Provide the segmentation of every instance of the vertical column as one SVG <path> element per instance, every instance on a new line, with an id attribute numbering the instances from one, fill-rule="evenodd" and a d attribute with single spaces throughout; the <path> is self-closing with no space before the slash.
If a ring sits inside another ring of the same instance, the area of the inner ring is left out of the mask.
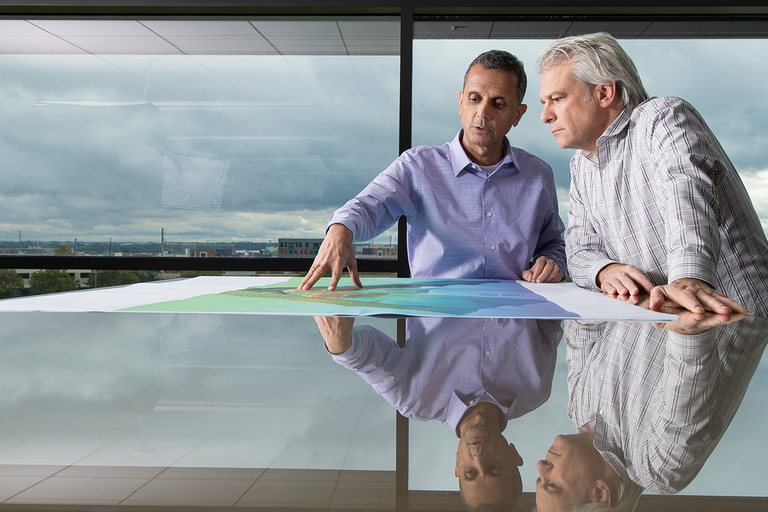
<path id="1" fill-rule="evenodd" d="M 399 154 L 412 147 L 412 91 L 413 69 L 413 37 L 414 33 L 413 18 L 413 0 L 401 0 L 400 67 L 399 123 Z M 398 256 L 397 273 L 398 277 L 410 277 L 410 271 L 408 263 L 407 246 L 407 236 L 406 217 L 401 217 L 398 222 Z"/>

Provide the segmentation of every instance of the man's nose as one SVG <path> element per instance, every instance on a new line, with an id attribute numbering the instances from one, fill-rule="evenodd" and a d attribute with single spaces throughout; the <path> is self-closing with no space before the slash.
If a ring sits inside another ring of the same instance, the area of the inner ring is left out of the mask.
<path id="1" fill-rule="evenodd" d="M 484 443 L 476 443 L 471 445 L 470 446 L 470 450 L 474 457 L 475 456 L 481 456 L 488 451 L 484 449 Z"/>
<path id="2" fill-rule="evenodd" d="M 552 116 L 550 111 L 546 104 L 543 108 L 540 119 L 544 123 L 548 123 L 552 121 Z"/>
<path id="3" fill-rule="evenodd" d="M 545 460 L 539 460 L 537 463 L 537 472 L 538 470 L 540 476 L 542 476 L 546 473 L 548 472 L 551 467 L 551 465 Z"/>
<path id="4" fill-rule="evenodd" d="M 488 104 L 484 101 L 482 101 L 478 106 L 477 110 L 476 111 L 476 117 L 485 119 L 488 118 L 488 108 L 489 108 Z"/>

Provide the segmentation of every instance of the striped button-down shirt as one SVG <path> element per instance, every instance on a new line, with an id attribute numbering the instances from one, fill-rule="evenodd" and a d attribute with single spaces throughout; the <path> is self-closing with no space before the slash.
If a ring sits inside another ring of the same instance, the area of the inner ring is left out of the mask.
<path id="1" fill-rule="evenodd" d="M 596 276 L 609 263 L 629 264 L 639 269 L 657 286 L 682 278 L 695 278 L 705 281 L 755 313 L 768 316 L 768 242 L 743 183 L 718 141 L 694 108 L 679 98 L 666 97 L 650 99 L 633 109 L 625 109 L 597 141 L 598 154 L 579 150 L 571 161 L 571 177 L 569 225 L 565 236 L 569 274 L 582 287 L 596 288 Z"/>
<path id="2" fill-rule="evenodd" d="M 577 431 L 595 429 L 594 446 L 619 476 L 655 493 L 667 494 L 681 491 L 695 478 L 731 423 L 759 364 L 768 339 L 768 320 L 750 315 L 745 320 L 689 336 L 655 328 L 649 323 L 596 323 L 567 320 L 564 327 L 567 350 L 569 401 L 568 413 Z"/>

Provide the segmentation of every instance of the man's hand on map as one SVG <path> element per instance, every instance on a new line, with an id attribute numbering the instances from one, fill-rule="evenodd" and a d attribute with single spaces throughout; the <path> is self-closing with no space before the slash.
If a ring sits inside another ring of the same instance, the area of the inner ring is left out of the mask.
<path id="1" fill-rule="evenodd" d="M 358 274 L 356 260 L 354 254 L 353 239 L 352 232 L 345 226 L 341 224 L 332 224 L 328 230 L 326 236 L 310 269 L 298 288 L 305 291 L 311 289 L 318 280 L 330 271 L 332 275 L 328 290 L 331 291 L 335 290 L 344 268 L 347 268 L 354 285 L 359 288 L 363 287 Z"/>
<path id="2" fill-rule="evenodd" d="M 344 353 L 350 347 L 352 339 L 351 335 L 354 323 L 354 317 L 325 317 L 315 316 L 314 318 L 323 337 L 328 352 L 335 355 Z"/>
<path id="3" fill-rule="evenodd" d="M 667 285 L 656 286 L 651 290 L 650 305 L 651 310 L 660 311 L 663 306 L 684 308 L 692 312 L 702 314 L 707 311 L 725 315 L 736 313 L 750 314 L 746 308 L 725 296 L 704 281 L 691 278 L 681 278 Z"/>
<path id="4" fill-rule="evenodd" d="M 600 287 L 602 291 L 609 295 L 638 295 L 645 292 L 650 293 L 654 285 L 642 272 L 633 266 L 616 263 L 612 263 L 602 268 L 597 275 L 596 284 Z"/>
<path id="5" fill-rule="evenodd" d="M 526 281 L 534 283 L 541 283 L 560 282 L 563 277 L 563 272 L 554 261 L 541 255 L 530 269 L 523 271 L 522 276 Z"/>

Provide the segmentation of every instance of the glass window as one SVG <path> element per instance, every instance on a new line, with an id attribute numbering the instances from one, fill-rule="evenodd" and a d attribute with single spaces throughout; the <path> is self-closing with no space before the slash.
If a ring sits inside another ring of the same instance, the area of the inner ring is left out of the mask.
<path id="1" fill-rule="evenodd" d="M 399 19 L 374 17 L 291 21 L 265 20 L 207 21 L 140 20 L 0 20 L 0 33 L 4 34 L 0 64 L 0 107 L 4 120 L 0 133 L 4 185 L 0 194 L 1 231 L 7 240 L 23 240 L 142 241 L 159 242 L 163 228 L 166 240 L 226 242 L 249 241 L 266 246 L 278 238 L 322 238 L 330 213 L 356 194 L 398 155 Z"/>
<path id="2" fill-rule="evenodd" d="M 754 64 L 754 56 L 768 53 L 768 39 L 642 39 L 634 40 L 620 39 L 621 44 L 635 61 L 648 93 L 653 96 L 679 96 L 690 102 L 703 116 L 738 169 L 764 227 L 768 229 L 768 147 L 765 135 L 768 124 L 768 98 L 744 92 L 765 83 L 766 70 Z M 568 192 L 570 184 L 569 161 L 574 151 L 560 149 L 545 124 L 540 121 L 541 107 L 539 99 L 540 77 L 535 68 L 536 54 L 553 39 L 415 39 L 414 44 L 413 118 L 413 144 L 439 145 L 451 140 L 461 127 L 458 109 L 458 96 L 468 64 L 482 52 L 493 49 L 507 50 L 519 57 L 525 64 L 528 78 L 528 90 L 525 98 L 528 108 L 519 125 L 511 130 L 508 136 L 512 145 L 520 147 L 544 159 L 553 167 L 560 203 L 560 214 L 567 226 Z M 411 421 L 410 489 L 455 489 L 457 484 L 452 472 L 429 471 L 431 467 L 450 466 L 455 437 L 442 426 Z M 565 413 L 555 422 L 548 414 L 549 406 L 564 412 L 568 396 L 556 397 L 554 392 L 548 406 L 510 423 L 508 440 L 516 444 L 526 464 L 520 469 L 525 491 L 534 491 L 533 484 L 538 475 L 535 462 L 541 458 L 540 447 L 549 445 L 555 434 L 574 430 Z M 723 482 L 718 473 L 722 467 L 710 462 L 693 484 L 685 490 L 685 494 L 734 494 L 728 482 Z M 717 454 L 729 453 L 722 445 L 732 446 L 730 453 L 740 450 L 738 435 L 726 435 Z M 753 495 L 757 488 L 741 488 L 737 494 Z M 565 389 L 565 381 L 558 382 L 556 377 L 552 390 Z M 417 26 L 416 35 L 426 34 Z M 435 462 L 440 455 L 445 461 Z"/>

